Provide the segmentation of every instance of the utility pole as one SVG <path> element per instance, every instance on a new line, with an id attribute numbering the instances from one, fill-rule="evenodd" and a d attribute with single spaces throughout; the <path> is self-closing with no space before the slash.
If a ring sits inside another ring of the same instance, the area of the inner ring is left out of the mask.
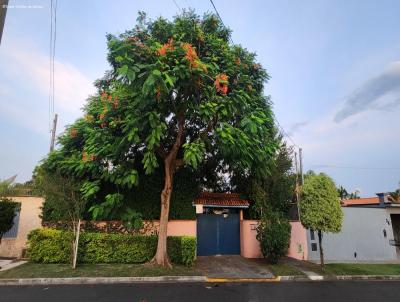
<path id="1" fill-rule="evenodd" d="M 5 22 L 5 21 L 7 10 L 9 0 L 0 0 L 0 45 L 1 43 L 2 35 Z"/>
<path id="2" fill-rule="evenodd" d="M 296 186 L 295 190 L 296 196 L 296 205 L 297 209 L 298 219 L 300 222 L 300 192 L 299 175 L 299 170 L 297 156 L 297 152 L 295 152 L 295 161 L 296 179 Z"/>
<path id="3" fill-rule="evenodd" d="M 301 181 L 301 185 L 305 184 L 304 183 L 303 168 L 302 153 L 302 148 L 299 148 L 299 153 L 300 169 Z"/>
<path id="4" fill-rule="evenodd" d="M 53 127 L 51 131 L 51 139 L 50 148 L 50 152 L 54 150 L 55 138 L 57 123 L 58 116 L 59 115 L 55 114 L 53 122 Z"/>

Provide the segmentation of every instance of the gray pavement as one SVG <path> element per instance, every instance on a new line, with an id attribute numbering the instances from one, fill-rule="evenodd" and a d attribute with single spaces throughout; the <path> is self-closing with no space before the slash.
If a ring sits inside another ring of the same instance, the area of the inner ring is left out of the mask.
<path id="1" fill-rule="evenodd" d="M 356 281 L 339 281 L 335 282 L 299 282 L 277 283 L 273 282 L 265 283 L 188 283 L 129 284 L 111 285 L 86 285 L 52 286 L 6 286 L 0 287 L 0 302 L 7 302 L 48 302 L 53 301 L 62 302 L 81 301 L 90 302 L 94 301 L 99 302 L 111 301 L 116 302 L 153 302 L 162 301 L 219 302 L 223 301 L 236 302 L 246 301 L 250 302 L 267 301 L 294 301 L 298 302 L 321 301 L 327 302 L 340 301 L 364 302 L 381 301 L 389 302 L 399 301 L 400 291 L 400 282 L 378 282 Z"/>
<path id="2" fill-rule="evenodd" d="M 226 255 L 222 256 L 201 256 L 197 257 L 196 265 L 196 269 L 202 274 L 210 278 L 239 278 L 243 279 L 264 278 L 272 278 L 275 276 L 264 266 L 262 266 L 253 261 L 249 259 L 244 258 L 238 255 Z"/>

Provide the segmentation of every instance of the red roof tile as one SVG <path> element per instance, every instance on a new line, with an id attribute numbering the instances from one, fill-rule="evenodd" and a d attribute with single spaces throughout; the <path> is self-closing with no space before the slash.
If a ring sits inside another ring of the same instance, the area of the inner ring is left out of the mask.
<path id="1" fill-rule="evenodd" d="M 364 198 L 354 199 L 342 200 L 341 202 L 343 206 L 362 205 L 366 205 L 379 204 L 379 198 L 377 197 L 371 197 L 369 198 Z"/>
<path id="2" fill-rule="evenodd" d="M 195 205 L 199 204 L 200 205 L 215 206 L 224 207 L 222 206 L 231 207 L 248 207 L 250 203 L 246 200 L 240 198 L 240 194 L 230 193 L 215 193 L 203 192 L 199 194 L 199 197 L 194 200 L 193 203 Z"/>

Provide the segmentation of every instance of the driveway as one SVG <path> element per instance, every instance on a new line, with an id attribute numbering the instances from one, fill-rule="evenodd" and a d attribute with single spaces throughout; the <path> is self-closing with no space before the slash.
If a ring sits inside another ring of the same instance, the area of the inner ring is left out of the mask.
<path id="1" fill-rule="evenodd" d="M 237 255 L 224 255 L 222 256 L 198 256 L 196 263 L 196 269 L 204 275 L 210 278 L 244 278 L 249 279 L 272 278 L 275 276 L 264 266 L 259 265 L 255 262 Z"/>

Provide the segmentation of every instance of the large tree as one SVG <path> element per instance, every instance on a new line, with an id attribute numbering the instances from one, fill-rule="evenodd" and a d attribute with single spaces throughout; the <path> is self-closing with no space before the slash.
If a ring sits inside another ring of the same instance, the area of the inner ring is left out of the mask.
<path id="1" fill-rule="evenodd" d="M 328 232 L 337 233 L 341 230 L 343 215 L 336 187 L 332 179 L 324 173 L 317 174 L 313 173 L 308 173 L 305 178 L 305 182 L 301 189 L 300 210 L 300 218 L 303 225 L 307 228 L 317 231 L 319 241 L 320 259 L 321 267 L 324 268 L 324 257 L 322 243 L 323 232 Z"/>
<path id="2" fill-rule="evenodd" d="M 161 194 L 161 208 L 157 250 L 153 262 L 163 266 L 170 266 L 167 251 L 167 226 L 175 172 L 185 166 L 195 169 L 213 162 L 213 167 L 220 167 L 220 173 L 241 170 L 243 174 L 262 175 L 267 174 L 276 149 L 272 111 L 269 99 L 263 95 L 263 86 L 269 75 L 256 60 L 256 56 L 240 46 L 229 44 L 230 31 L 221 24 L 216 16 L 208 14 L 201 18 L 192 12 L 186 12 L 170 21 L 162 18 L 147 22 L 144 13 L 140 13 L 137 27 L 118 36 L 108 35 L 108 58 L 111 68 L 102 79 L 97 81 L 98 93 L 89 98 L 84 110 L 85 115 L 70 126 L 59 140 L 60 149 L 50 154 L 45 162 L 48 169 L 56 169 L 62 174 L 85 180 L 82 189 L 83 196 L 95 203 L 90 209 L 95 219 L 123 204 L 123 195 L 119 193 L 121 188 L 129 188 L 138 184 L 140 169 L 151 175 L 159 165 L 164 170 L 164 182 Z M 105 184 L 112 184 L 116 190 L 110 192 L 101 200 Z"/>

